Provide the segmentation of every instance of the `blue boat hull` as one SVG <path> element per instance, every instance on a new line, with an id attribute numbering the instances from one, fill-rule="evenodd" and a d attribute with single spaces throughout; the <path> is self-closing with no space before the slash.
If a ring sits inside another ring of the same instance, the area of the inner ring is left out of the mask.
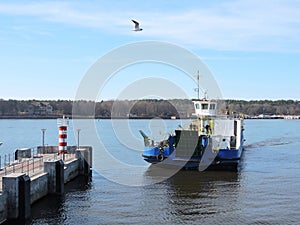
<path id="1" fill-rule="evenodd" d="M 144 160 L 152 164 L 160 164 L 163 160 L 163 165 L 175 166 L 180 167 L 183 169 L 193 169 L 198 170 L 201 159 L 201 157 L 192 157 L 188 159 L 177 158 L 175 157 L 170 157 L 169 152 L 170 154 L 169 147 L 166 147 L 164 152 L 160 152 L 158 147 L 145 147 L 143 156 Z M 216 157 L 212 163 L 208 166 L 206 170 L 233 171 L 238 171 L 239 165 L 243 150 L 242 146 L 238 149 L 231 150 L 229 149 L 220 149 Z"/>

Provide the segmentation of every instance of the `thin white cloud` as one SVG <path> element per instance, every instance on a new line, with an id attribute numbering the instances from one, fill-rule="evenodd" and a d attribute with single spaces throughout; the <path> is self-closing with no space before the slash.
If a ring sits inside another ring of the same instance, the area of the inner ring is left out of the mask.
<path id="1" fill-rule="evenodd" d="M 157 23 L 152 29 L 158 37 L 165 34 L 159 30 L 166 30 L 165 37 L 176 37 L 176 39 L 202 48 L 227 50 L 282 51 L 300 51 L 299 47 L 300 37 L 300 7 L 280 1 L 273 2 L 271 6 L 269 2 L 263 4 L 259 1 L 252 0 L 250 1 L 241 1 L 233 3 L 220 5 L 215 8 L 197 9 L 171 15 L 167 13 L 160 19 L 161 23 Z"/>
<path id="2" fill-rule="evenodd" d="M 84 27 L 98 29 L 104 32 L 109 32 L 121 35 L 138 35 L 130 31 L 132 29 L 130 20 L 133 15 L 140 21 L 144 31 L 139 33 L 139 37 L 169 41 L 185 45 L 191 45 L 197 48 L 201 48 L 221 50 L 264 51 L 300 52 L 300 10 L 300 2 L 291 0 L 276 0 L 272 1 L 250 0 L 240 0 L 236 1 L 227 1 L 224 3 L 207 6 L 201 6 L 200 0 L 196 8 L 194 3 L 191 8 L 177 9 L 169 9 L 163 8 L 154 12 L 130 8 L 130 3 L 128 8 L 124 8 L 124 3 L 121 8 L 115 3 L 115 8 L 108 11 L 103 9 L 98 5 L 93 8 L 89 7 L 84 7 L 78 3 L 66 2 L 60 2 L 18 3 L 0 3 L 0 14 L 5 14 L 13 16 L 35 16 L 45 21 L 68 24 Z"/>
<path id="3" fill-rule="evenodd" d="M 19 26 L 15 26 L 11 27 L 12 30 L 18 33 L 21 33 L 23 37 L 27 38 L 25 39 L 30 39 L 31 35 L 46 36 L 44 37 L 54 38 L 54 36 L 51 32 L 47 31 L 44 29 L 37 29 L 36 27 L 32 27 L 27 25 L 17 25 Z"/>

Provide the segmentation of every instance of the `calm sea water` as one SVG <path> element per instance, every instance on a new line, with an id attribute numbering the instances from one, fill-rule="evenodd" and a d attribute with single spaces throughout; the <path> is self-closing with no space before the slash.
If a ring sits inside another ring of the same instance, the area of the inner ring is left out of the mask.
<path id="1" fill-rule="evenodd" d="M 239 173 L 229 172 L 211 172 L 181 171 L 167 179 L 162 179 L 151 172 L 152 168 L 141 159 L 141 150 L 136 150 L 143 147 L 143 141 L 137 131 L 142 128 L 145 132 L 160 135 L 177 126 L 179 121 L 165 121 L 135 120 L 129 121 L 129 129 L 119 124 L 112 126 L 109 120 L 95 121 L 95 126 L 99 137 L 113 158 L 123 161 L 127 165 L 135 165 L 130 169 L 125 169 L 121 166 L 112 166 L 105 171 L 96 165 L 102 163 L 100 154 L 94 154 L 94 160 L 95 168 L 91 180 L 81 177 L 67 184 L 64 196 L 53 196 L 45 197 L 32 206 L 32 219 L 28 224 L 178 224 L 299 224 L 300 217 L 300 120 L 245 120 L 245 133 L 246 145 Z M 42 140 L 41 129 L 46 127 L 45 143 L 49 145 L 57 145 L 57 132 L 56 120 L 0 120 L 0 141 L 5 143 L 0 147 L 1 156 L 21 147 L 33 147 L 41 144 Z M 69 145 L 76 145 L 76 136 L 73 132 L 71 122 L 68 136 Z M 143 185 L 135 183 L 136 177 L 141 177 L 150 185 Z M 84 138 L 85 129 L 83 124 L 81 132 L 83 144 L 87 144 Z M 125 133 L 131 133 L 135 140 L 127 139 Z M 124 178 L 129 182 L 133 179 L 132 185 L 125 185 Z M 132 144 L 138 149 L 132 149 Z M 118 139 L 118 135 L 125 136 Z"/>

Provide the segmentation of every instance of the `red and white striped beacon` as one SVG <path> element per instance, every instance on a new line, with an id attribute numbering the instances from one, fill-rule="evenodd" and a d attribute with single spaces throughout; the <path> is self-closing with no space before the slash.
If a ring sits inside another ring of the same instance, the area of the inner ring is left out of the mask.
<path id="1" fill-rule="evenodd" d="M 69 122 L 69 119 L 64 116 L 62 117 L 64 118 L 57 119 L 57 123 L 59 131 L 59 137 L 58 152 L 59 154 L 66 153 L 67 153 L 67 130 Z"/>

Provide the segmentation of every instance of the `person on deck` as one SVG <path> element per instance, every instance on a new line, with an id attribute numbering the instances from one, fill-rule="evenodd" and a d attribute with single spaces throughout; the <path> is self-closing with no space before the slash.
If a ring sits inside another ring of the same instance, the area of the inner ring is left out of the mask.
<path id="1" fill-rule="evenodd" d="M 206 134 L 209 135 L 212 133 L 210 125 L 207 124 L 205 127 L 206 131 Z"/>

